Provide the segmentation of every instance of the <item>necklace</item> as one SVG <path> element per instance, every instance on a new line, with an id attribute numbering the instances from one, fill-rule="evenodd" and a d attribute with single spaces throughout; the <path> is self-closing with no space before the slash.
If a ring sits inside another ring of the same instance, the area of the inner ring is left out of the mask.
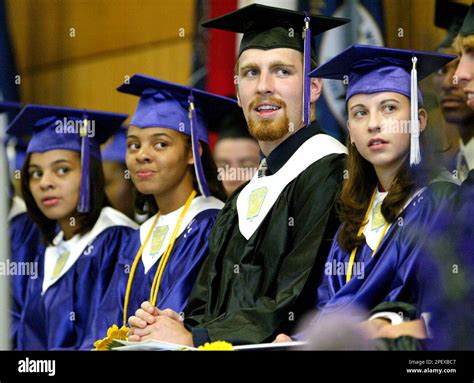
<path id="1" fill-rule="evenodd" d="M 372 209 L 376 194 L 376 190 L 375 189 L 367 210 L 362 224 L 358 232 L 358 238 L 362 234 L 369 220 L 369 215 Z M 350 281 L 352 277 L 352 272 L 354 264 L 357 251 L 357 246 L 352 251 L 350 256 L 348 268 L 346 275 L 346 284 Z M 377 251 L 390 225 L 386 221 L 385 223 L 381 235 L 373 251 L 371 256 L 373 257 Z"/>
<path id="2" fill-rule="evenodd" d="M 177 236 L 182 222 L 187 212 L 192 201 L 197 194 L 195 190 L 193 190 L 186 202 L 176 224 L 169 243 L 160 261 L 156 271 L 150 292 L 150 303 L 155 306 L 158 293 L 163 273 L 173 248 Z M 123 321 L 125 327 L 127 323 L 127 313 L 131 290 L 136 269 L 141 258 L 144 249 L 159 219 L 160 214 L 159 211 L 144 241 L 136 255 L 131 269 L 127 284 L 124 302 Z"/>

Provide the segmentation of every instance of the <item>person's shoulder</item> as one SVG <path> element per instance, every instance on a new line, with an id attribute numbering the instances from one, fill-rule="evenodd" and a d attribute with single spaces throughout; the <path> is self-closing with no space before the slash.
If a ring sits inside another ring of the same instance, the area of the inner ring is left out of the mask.
<path id="1" fill-rule="evenodd" d="M 449 182 L 439 181 L 428 185 L 419 189 L 413 194 L 405 205 L 405 207 L 400 215 L 403 219 L 403 227 L 408 229 L 417 228 L 416 230 L 421 230 L 421 226 L 426 227 L 432 227 L 436 222 L 441 220 L 445 221 L 452 213 L 453 208 L 455 201 L 455 194 L 458 186 Z"/>
<path id="2" fill-rule="evenodd" d="M 474 197 L 474 170 L 470 170 L 468 177 L 462 184 L 459 191 L 461 198 L 468 199 L 473 199 Z"/>
<path id="3" fill-rule="evenodd" d="M 139 225 L 124 214 L 110 207 L 104 207 L 97 221 L 92 230 L 92 232 L 96 238 L 104 238 L 105 236 L 118 238 L 129 237 L 138 231 Z"/>
<path id="4" fill-rule="evenodd" d="M 227 199 L 228 200 L 224 201 L 224 205 L 221 210 L 220 209 L 219 216 L 221 216 L 226 215 L 230 213 L 232 214 L 236 214 L 236 212 L 237 206 L 236 208 L 237 201 L 242 190 L 248 185 L 250 181 L 248 181 L 238 187 Z"/>
<path id="5" fill-rule="evenodd" d="M 226 206 L 229 201 L 231 201 L 236 200 L 238 197 L 241 191 L 249 184 L 250 180 L 245 182 L 234 190 L 234 191 L 228 198 L 225 202 Z"/>
<path id="6" fill-rule="evenodd" d="M 454 201 L 458 194 L 460 189 L 459 184 L 454 178 L 448 177 L 443 178 L 438 178 L 429 183 L 424 194 L 432 201 L 440 207 L 444 204 L 454 202 Z"/>
<path id="7" fill-rule="evenodd" d="M 104 207 L 102 210 L 96 225 L 100 225 L 110 227 L 116 227 L 126 231 L 135 230 L 139 228 L 138 224 L 130 218 L 121 212 L 111 207 Z"/>
<path id="8" fill-rule="evenodd" d="M 324 186 L 341 185 L 344 176 L 346 155 L 344 154 L 332 153 L 316 161 L 307 167 L 294 181 L 297 186 L 305 187 L 309 186 L 313 188 L 318 188 Z"/>
<path id="9" fill-rule="evenodd" d="M 310 142 L 312 150 L 319 152 L 323 155 L 307 167 L 305 171 L 301 175 L 302 177 L 327 174 L 331 175 L 339 176 L 338 172 L 342 172 L 345 163 L 347 150 L 343 144 L 333 137 L 324 133 L 319 133 L 312 137 Z"/>
<path id="10" fill-rule="evenodd" d="M 195 216 L 191 222 L 191 224 L 196 223 L 202 223 L 211 221 L 215 221 L 216 218 L 221 210 L 216 208 L 210 208 L 212 209 L 208 209 L 198 212 Z"/>
<path id="11" fill-rule="evenodd" d="M 12 218 L 9 224 L 12 230 L 17 230 L 23 232 L 28 232 L 32 231 L 39 232 L 39 228 L 38 227 L 33 221 L 27 213 L 21 213 Z"/>
<path id="12" fill-rule="evenodd" d="M 318 172 L 325 168 L 329 172 L 333 170 L 338 170 L 344 168 L 345 162 L 347 155 L 343 153 L 331 153 L 321 158 L 310 165 L 307 169 L 307 171 L 314 171 Z"/>

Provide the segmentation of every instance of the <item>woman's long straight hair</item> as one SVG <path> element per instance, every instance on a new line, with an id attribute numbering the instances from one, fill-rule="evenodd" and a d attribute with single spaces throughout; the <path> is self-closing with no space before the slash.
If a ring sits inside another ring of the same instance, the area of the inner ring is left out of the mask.
<path id="1" fill-rule="evenodd" d="M 359 228 L 363 225 L 363 221 L 375 188 L 377 187 L 378 181 L 374 166 L 360 155 L 355 146 L 351 145 L 349 137 L 347 141 L 348 153 L 346 163 L 347 177 L 344 181 L 341 193 L 336 205 L 339 218 L 342 223 L 337 239 L 340 246 L 345 252 L 350 252 L 355 248 L 364 244 L 365 238 L 363 234 L 358 236 Z M 391 187 L 381 206 L 381 211 L 387 223 L 393 223 L 412 194 L 421 187 L 426 185 L 442 171 L 438 158 L 443 151 L 440 146 L 439 132 L 432 129 L 427 125 L 425 130 L 420 133 L 420 144 L 422 160 L 417 166 L 409 167 L 409 153 L 397 172 Z"/>

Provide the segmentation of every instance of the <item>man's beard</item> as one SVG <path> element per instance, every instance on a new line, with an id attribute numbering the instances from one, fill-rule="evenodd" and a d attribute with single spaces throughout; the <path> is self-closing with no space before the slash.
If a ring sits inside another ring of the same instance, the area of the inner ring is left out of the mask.
<path id="1" fill-rule="evenodd" d="M 460 111 L 458 110 L 442 110 L 443 116 L 446 122 L 454 124 L 463 125 L 468 125 L 472 123 L 474 119 L 473 112 L 469 110 Z"/>
<path id="2" fill-rule="evenodd" d="M 253 119 L 251 113 L 258 104 L 262 102 L 261 100 L 255 100 L 249 105 L 250 113 L 250 117 L 248 121 L 249 133 L 258 141 L 276 141 L 286 136 L 290 132 L 289 119 L 286 110 L 286 105 L 283 101 L 272 99 L 266 99 L 265 101 L 269 103 L 278 105 L 282 110 L 283 108 L 284 115 L 275 119 L 269 119 L 261 118 Z"/>

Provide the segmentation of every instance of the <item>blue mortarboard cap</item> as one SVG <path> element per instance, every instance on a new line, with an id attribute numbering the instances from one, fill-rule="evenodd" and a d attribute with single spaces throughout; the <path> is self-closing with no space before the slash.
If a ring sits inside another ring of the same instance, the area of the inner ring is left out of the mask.
<path id="1" fill-rule="evenodd" d="M 310 73 L 311 77 L 341 80 L 347 80 L 348 85 L 346 95 L 346 101 L 356 94 L 369 94 L 381 92 L 393 92 L 402 94 L 411 99 L 411 127 L 412 139 L 410 163 L 415 164 L 420 162 L 419 147 L 418 101 L 422 102 L 421 93 L 418 86 L 418 81 L 437 71 L 457 56 L 433 52 L 424 52 L 409 50 L 396 49 L 364 45 L 352 45 Z"/>
<path id="2" fill-rule="evenodd" d="M 265 50 L 279 48 L 287 48 L 296 50 L 303 53 L 304 74 L 303 87 L 303 114 L 302 119 L 306 125 L 310 123 L 310 82 L 307 76 L 311 69 L 311 57 L 315 58 L 315 54 L 312 48 L 312 37 L 350 22 L 349 19 L 340 18 L 311 14 L 304 12 L 257 4 L 252 4 L 203 23 L 203 27 L 229 31 L 243 34 L 239 50 L 239 57 L 246 49 L 258 49 Z"/>
<path id="3" fill-rule="evenodd" d="M 205 196 L 210 196 L 209 188 L 205 179 L 200 158 L 198 140 L 208 144 L 208 129 L 218 130 L 218 126 L 223 117 L 235 108 L 236 104 L 235 100 L 203 91 L 157 79 L 140 74 L 136 74 L 126 83 L 120 86 L 117 90 L 121 92 L 135 95 L 140 97 L 139 103 L 129 124 L 140 128 L 159 127 L 172 129 L 187 135 L 191 136 L 196 174 L 201 194 Z"/>
<path id="4" fill-rule="evenodd" d="M 22 137 L 17 137 L 11 136 L 6 134 L 4 138 L 4 144 L 6 151 L 7 158 L 8 162 L 9 174 L 13 174 L 16 169 L 21 169 L 25 158 L 26 152 L 27 141 Z M 7 113 L 9 118 L 13 118 L 21 109 L 23 105 L 21 103 L 9 101 L 0 101 L 0 114 Z M 9 188 L 9 192 L 12 193 L 12 192 Z"/>
<path id="5" fill-rule="evenodd" d="M 57 149 L 74 151 L 81 153 L 81 190 L 78 211 L 83 213 L 90 211 L 89 190 L 89 181 L 90 155 L 101 160 L 100 145 L 106 141 L 122 124 L 127 117 L 127 114 L 121 114 L 97 111 L 41 105 L 27 105 L 17 116 L 8 127 L 7 133 L 19 137 L 26 135 L 31 135 L 31 139 L 28 145 L 26 153 L 44 152 Z"/>
<path id="6" fill-rule="evenodd" d="M 107 143 L 105 147 L 102 148 L 101 153 L 102 157 L 102 161 L 110 161 L 125 164 L 126 153 L 127 147 L 126 143 L 127 137 L 127 126 L 123 126 L 117 130 L 111 139 L 111 142 Z"/>
<path id="7" fill-rule="evenodd" d="M 10 173 L 13 173 L 17 170 L 21 170 L 26 156 L 26 152 L 28 145 L 28 139 L 24 137 L 17 137 L 9 135 L 5 139 L 6 150 L 9 166 Z"/>
<path id="8" fill-rule="evenodd" d="M 189 87 L 154 78 L 140 74 L 136 74 L 126 83 L 116 89 L 121 92 L 139 96 L 140 98 L 137 108 L 130 122 L 131 125 L 141 128 L 154 127 L 162 127 L 172 129 L 191 136 L 189 120 L 189 95 L 194 96 L 196 114 L 197 134 L 199 140 L 208 143 L 208 130 L 216 130 L 223 116 L 230 112 L 236 106 L 236 100 Z"/>
<path id="9" fill-rule="evenodd" d="M 21 110 L 22 106 L 22 104 L 17 102 L 5 101 L 1 101 L 0 104 L 0 113 L 9 112 L 18 112 Z"/>
<path id="10" fill-rule="evenodd" d="M 417 80 L 421 80 L 440 69 L 457 56 L 434 52 L 423 52 L 412 50 L 406 50 L 356 44 L 347 48 L 337 55 L 311 72 L 309 76 L 314 77 L 349 81 L 346 96 L 346 101 L 355 94 L 362 93 L 368 94 L 379 92 L 396 92 L 411 97 L 411 71 L 413 67 L 412 59 L 416 57 Z"/>

